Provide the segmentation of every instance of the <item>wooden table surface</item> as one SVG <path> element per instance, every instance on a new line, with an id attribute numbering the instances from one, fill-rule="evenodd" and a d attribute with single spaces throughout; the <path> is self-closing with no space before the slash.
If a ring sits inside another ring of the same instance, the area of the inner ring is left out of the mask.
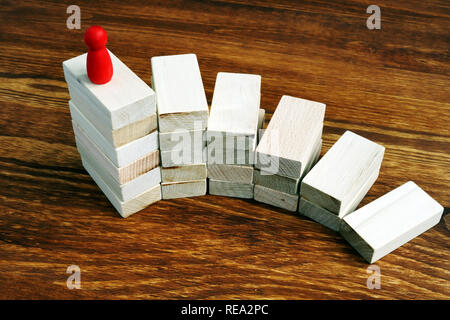
<path id="1" fill-rule="evenodd" d="M 66 29 L 67 7 L 73 1 L 10 1 L 0 3 L 0 194 L 0 298 L 108 298 L 167 299 L 188 298 L 363 299 L 379 298 L 412 299 L 450 299 L 450 215 L 446 215 L 438 225 L 376 263 L 381 269 L 381 289 L 369 290 L 366 285 L 368 264 L 337 234 L 310 220 L 257 202 L 208 195 L 202 197 L 161 201 L 126 219 L 119 216 L 83 168 L 75 144 L 68 104 L 69 97 L 61 62 L 87 51 L 82 39 L 87 26 L 99 23 L 108 31 L 108 47 L 148 84 L 151 76 L 150 61 L 151 56 L 195 52 L 198 57 L 207 97 L 211 101 L 216 74 L 220 71 L 262 74 L 262 107 L 272 114 L 281 96 L 286 94 L 327 103 L 322 156 L 345 130 L 351 130 L 385 146 L 386 151 L 379 178 L 361 204 L 367 203 L 409 180 L 413 180 L 448 210 L 450 203 L 450 139 L 449 22 L 450 10 L 448 1 L 376 1 L 381 8 L 381 30 L 369 30 L 366 25 L 368 1 L 255 1 L 251 4 L 238 0 L 206 2 L 200 1 L 135 1 L 125 5 L 123 1 L 74 1 L 81 9 L 81 30 Z M 81 269 L 81 290 L 68 290 L 66 268 L 77 264 Z"/>

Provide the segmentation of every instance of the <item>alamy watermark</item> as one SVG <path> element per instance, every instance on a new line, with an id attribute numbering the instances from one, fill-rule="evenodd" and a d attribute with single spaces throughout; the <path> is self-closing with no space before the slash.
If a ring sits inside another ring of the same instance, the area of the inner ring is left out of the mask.
<path id="1" fill-rule="evenodd" d="M 366 13 L 371 14 L 367 19 L 366 24 L 366 25 L 369 30 L 380 29 L 381 29 L 381 10 L 379 6 L 375 5 L 371 5 L 367 7 L 366 12 Z"/>
<path id="2" fill-rule="evenodd" d="M 81 29 L 81 11 L 79 6 L 75 5 L 71 5 L 67 7 L 66 12 L 66 13 L 71 15 L 66 19 L 66 25 L 68 29 Z"/>
<path id="3" fill-rule="evenodd" d="M 371 265 L 367 268 L 366 272 L 370 275 L 369 276 L 366 282 L 367 288 L 371 290 L 374 289 L 381 289 L 381 270 L 379 266 L 377 265 Z"/>
<path id="4" fill-rule="evenodd" d="M 66 284 L 68 289 L 72 290 L 73 289 L 81 289 L 81 270 L 79 266 L 75 265 L 71 265 L 67 267 L 66 273 L 71 275 L 67 278 Z"/>

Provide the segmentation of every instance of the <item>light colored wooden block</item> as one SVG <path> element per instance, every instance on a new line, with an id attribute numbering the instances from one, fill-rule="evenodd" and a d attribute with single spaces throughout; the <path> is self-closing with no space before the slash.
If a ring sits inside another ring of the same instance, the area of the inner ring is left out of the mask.
<path id="1" fill-rule="evenodd" d="M 74 132 L 79 135 L 84 134 L 113 162 L 115 166 L 120 167 L 126 166 L 140 158 L 158 149 L 158 132 L 155 131 L 141 138 L 117 148 L 115 148 L 100 134 L 90 122 L 79 113 L 74 105 L 70 103 Z"/>
<path id="2" fill-rule="evenodd" d="M 156 113 L 156 99 L 154 91 L 114 55 L 110 52 L 114 73 L 110 82 L 102 85 L 96 85 L 89 80 L 86 69 L 86 53 L 63 62 L 64 75 L 69 87 L 77 88 L 77 94 L 71 98 L 75 101 L 83 101 L 86 102 L 77 107 L 87 107 L 83 111 L 89 120 L 99 126 L 103 126 L 112 130 L 116 130 L 133 123 L 148 117 Z"/>
<path id="3" fill-rule="evenodd" d="M 179 182 L 186 181 L 201 180 L 206 179 L 207 175 L 207 171 L 206 164 L 194 164 L 192 165 L 180 166 L 164 168 L 161 169 L 161 174 L 162 182 L 168 183 L 169 182 Z"/>
<path id="4" fill-rule="evenodd" d="M 304 215 L 317 222 L 335 231 L 339 231 L 341 223 L 342 218 L 348 214 L 354 211 L 378 178 L 379 172 L 377 171 L 372 174 L 372 175 L 360 189 L 351 201 L 348 202 L 347 206 L 343 208 L 341 216 L 329 211 L 330 210 L 325 209 L 303 197 L 300 198 L 299 207 L 299 212 Z"/>
<path id="5" fill-rule="evenodd" d="M 341 217 L 346 214 L 345 209 L 358 193 L 361 188 L 375 172 L 379 171 L 383 157 L 385 148 L 350 131 L 346 131 L 305 177 L 301 184 L 300 195 L 323 208 L 337 214 Z"/>
<path id="6" fill-rule="evenodd" d="M 99 122 L 95 123 L 95 127 L 111 145 L 114 148 L 116 148 L 138 139 L 156 130 L 157 128 L 157 118 L 156 113 L 154 113 L 142 119 L 115 130 L 111 130 L 111 128 Z M 92 113 L 92 106 L 86 105 L 88 102 L 92 105 L 96 105 L 93 102 L 85 101 L 89 99 L 79 99 L 83 97 L 83 93 L 74 87 L 69 87 L 69 92 L 72 98 L 73 96 L 72 102 L 83 115 L 92 123 L 90 119 L 94 119 L 96 118 L 89 114 Z"/>
<path id="7" fill-rule="evenodd" d="M 161 200 L 161 187 L 159 184 L 144 192 L 132 199 L 127 201 L 121 201 L 108 186 L 100 177 L 97 173 L 86 161 L 82 161 L 84 167 L 89 174 L 122 217 L 126 218 L 132 214 L 137 212 L 143 209 L 149 205 Z"/>
<path id="8" fill-rule="evenodd" d="M 151 58 L 152 73 L 152 84 L 154 89 L 157 94 L 157 106 L 159 121 L 159 129 L 161 133 L 170 132 L 182 129 L 191 130 L 199 130 L 206 129 L 208 120 L 208 107 L 197 58 L 195 54 L 181 54 L 183 55 L 160 56 Z"/>
<path id="9" fill-rule="evenodd" d="M 189 165 L 198 164 L 206 164 L 207 154 L 207 148 L 203 146 L 203 150 L 197 150 L 185 152 L 183 149 L 179 150 L 164 151 L 160 152 L 161 156 L 161 163 L 164 168 Z"/>
<path id="10" fill-rule="evenodd" d="M 413 182 L 410 181 L 404 184 L 343 218 L 340 233 L 361 255 L 367 262 L 373 263 L 434 226 L 440 221 L 444 208 Z"/>
<path id="11" fill-rule="evenodd" d="M 201 196 L 206 194 L 206 179 L 201 180 L 191 181 L 186 181 L 170 183 L 161 183 L 162 197 L 164 199 L 169 199 L 190 197 Z"/>
<path id="12" fill-rule="evenodd" d="M 215 137 L 226 136 L 227 139 L 236 137 L 243 140 L 242 145 L 236 148 L 250 149 L 254 150 L 256 146 L 258 129 L 261 83 L 261 75 L 219 72 L 217 75 L 211 107 L 207 132 L 208 142 L 213 134 Z"/>
<path id="13" fill-rule="evenodd" d="M 276 174 L 293 178 L 301 178 L 305 167 L 311 158 L 315 147 L 321 138 L 325 111 L 325 104 L 288 96 L 283 96 L 280 101 L 273 115 L 271 120 L 262 137 L 256 149 L 256 160 L 255 167 L 262 170 Z"/>
<path id="14" fill-rule="evenodd" d="M 144 192 L 153 187 L 161 182 L 161 171 L 159 166 L 124 184 L 119 184 L 108 172 L 106 168 L 98 164 L 98 163 L 91 154 L 79 148 L 80 153 L 82 160 L 88 163 L 97 173 L 101 178 L 121 201 L 127 201 L 132 199 Z"/>
<path id="15" fill-rule="evenodd" d="M 299 197 L 298 195 L 294 195 L 282 192 L 268 188 L 255 184 L 254 187 L 254 200 L 261 202 L 293 212 L 297 210 L 298 205 Z"/>
<path id="16" fill-rule="evenodd" d="M 253 192 L 253 183 L 246 183 L 225 181 L 221 181 L 217 180 L 209 179 L 209 188 L 208 190 L 209 194 L 216 195 L 232 197 L 248 199 L 252 199 L 254 195 Z"/>
<path id="17" fill-rule="evenodd" d="M 181 131 L 162 133 L 159 134 L 160 146 L 160 151 L 169 151 L 174 150 L 195 148 L 199 148 L 203 149 L 206 145 L 206 130 L 199 130 L 191 131 L 183 130 Z"/>
<path id="18" fill-rule="evenodd" d="M 224 138 L 218 143 L 216 143 L 217 140 L 213 139 L 207 143 L 208 152 L 207 156 L 208 164 L 214 165 L 216 164 L 223 165 L 221 164 L 232 165 L 249 166 L 253 167 L 255 154 L 252 150 L 247 147 L 245 147 L 245 143 L 242 144 L 239 143 L 245 141 L 235 136 L 234 135 L 233 139 Z M 258 129 L 262 129 L 264 122 L 264 117 L 265 113 L 264 109 L 259 109 L 258 116 Z M 240 144 L 240 148 L 238 145 Z"/>
<path id="19" fill-rule="evenodd" d="M 114 180 L 120 185 L 124 184 L 155 168 L 159 165 L 159 150 L 156 150 L 132 163 L 127 166 L 118 168 L 111 162 L 107 156 L 103 154 L 101 150 L 92 142 L 87 139 L 85 135 L 75 136 L 77 148 L 80 153 L 89 154 L 96 163 L 97 166 L 103 167 Z"/>
<path id="20" fill-rule="evenodd" d="M 292 194 L 298 194 L 301 180 L 300 178 L 296 179 L 278 175 L 267 172 L 262 170 L 254 169 L 254 183 L 268 188 L 280 191 L 285 193 Z M 319 144 L 316 146 L 313 157 L 311 158 L 304 171 L 304 174 L 306 174 L 312 166 L 316 163 L 318 158 L 319 158 L 322 144 L 322 140 L 320 140 Z"/>
<path id="21" fill-rule="evenodd" d="M 249 166 L 230 165 L 224 164 L 208 164 L 208 178 L 215 180 L 219 180 L 224 181 L 245 183 L 249 184 L 253 183 L 253 167 Z"/>

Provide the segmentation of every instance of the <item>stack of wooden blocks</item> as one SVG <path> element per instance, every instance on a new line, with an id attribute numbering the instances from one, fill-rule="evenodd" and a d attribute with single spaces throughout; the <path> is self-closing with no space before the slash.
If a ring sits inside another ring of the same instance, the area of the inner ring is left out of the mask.
<path id="1" fill-rule="evenodd" d="M 301 183 L 301 198 L 299 208 L 300 213 L 338 232 L 342 218 L 350 212 L 354 211 L 376 180 L 378 176 L 385 149 L 384 147 L 358 135 L 350 131 L 346 131 L 306 176 Z"/>
<path id="2" fill-rule="evenodd" d="M 64 75 L 69 89 L 71 100 L 69 104 L 77 146 L 84 167 L 117 210 L 122 216 L 126 217 L 161 199 L 158 139 L 156 112 L 156 100 L 154 91 L 115 56 L 110 52 L 114 71 L 114 75 L 109 83 L 102 85 L 95 85 L 89 80 L 86 70 L 86 63 L 87 53 L 63 62 Z"/>
<path id="3" fill-rule="evenodd" d="M 168 199 L 206 195 L 206 179 L 207 175 L 206 160 L 206 145 L 205 132 L 208 122 L 208 107 L 196 54 L 179 55 L 154 57 L 151 59 L 152 73 L 152 86 L 157 96 L 157 107 L 162 169 L 162 199 Z"/>
<path id="4" fill-rule="evenodd" d="M 254 199 L 258 201 L 291 211 L 297 211 L 299 199 L 299 187 L 302 177 L 307 173 L 317 160 L 321 152 L 323 124 L 325 112 L 325 104 L 289 96 L 283 96 L 280 101 L 256 149 L 256 158 L 254 174 Z"/>
<path id="5" fill-rule="evenodd" d="M 260 106 L 261 76 L 249 74 L 229 73 L 221 72 L 217 75 L 207 132 L 209 194 L 251 199 L 253 198 L 253 174 L 254 154 L 258 139 L 258 134 L 263 124 L 265 111 Z"/>

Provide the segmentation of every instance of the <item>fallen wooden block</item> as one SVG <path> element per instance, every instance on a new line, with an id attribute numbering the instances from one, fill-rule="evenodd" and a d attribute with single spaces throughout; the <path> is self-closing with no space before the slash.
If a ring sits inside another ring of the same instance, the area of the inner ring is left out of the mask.
<path id="1" fill-rule="evenodd" d="M 215 141 L 220 141 L 219 137 L 240 141 L 236 147 L 238 149 L 249 150 L 255 150 L 257 141 L 260 99 L 261 79 L 261 75 L 219 72 L 217 75 L 211 107 L 207 133 L 207 140 L 211 141 L 212 136 L 216 137 Z"/>
<path id="2" fill-rule="evenodd" d="M 268 188 L 255 184 L 254 187 L 254 200 L 261 202 L 293 212 L 297 210 L 299 198 L 299 195 L 295 195 L 286 193 Z"/>
<path id="3" fill-rule="evenodd" d="M 177 131 L 181 129 L 192 130 L 201 130 L 206 129 L 208 121 L 208 106 L 204 90 L 197 58 L 195 54 L 185 54 L 181 55 L 161 56 L 151 58 L 152 73 L 152 85 L 157 95 L 157 105 L 159 121 L 159 129 L 161 133 Z"/>
<path id="4" fill-rule="evenodd" d="M 99 176 L 108 186 L 121 201 L 128 201 L 143 193 L 156 185 L 159 185 L 161 181 L 161 174 L 160 167 L 155 168 L 124 184 L 119 184 L 108 172 L 106 168 L 98 164 L 98 163 L 90 153 L 84 151 L 81 146 L 79 149 L 82 160 L 86 162 L 96 171 Z"/>
<path id="5" fill-rule="evenodd" d="M 121 216 L 125 218 L 143 209 L 149 205 L 161 200 L 161 188 L 159 184 L 144 192 L 132 199 L 127 201 L 121 201 L 108 186 L 100 177 L 94 169 L 90 166 L 88 162 L 82 160 L 83 165 L 86 170 L 111 203 L 114 206 Z"/>
<path id="6" fill-rule="evenodd" d="M 95 127 L 114 148 L 116 148 L 138 139 L 147 135 L 157 129 L 157 119 L 156 112 L 142 119 L 129 124 L 115 130 L 113 130 L 109 127 L 101 123 L 96 123 L 91 121 L 95 121 L 96 117 L 91 115 L 92 111 L 92 106 L 96 106 L 94 102 L 89 101 L 88 97 L 83 96 L 83 93 L 78 89 L 72 86 L 69 86 L 69 92 L 71 97 L 73 97 L 72 102 L 77 106 L 79 110 L 83 110 L 81 113 L 87 114 L 86 118 L 92 123 L 95 123 Z"/>
<path id="7" fill-rule="evenodd" d="M 337 214 L 341 217 L 348 213 L 345 209 L 355 197 L 361 188 L 369 179 L 374 173 L 379 171 L 383 157 L 385 148 L 384 147 L 358 135 L 350 131 L 346 131 L 322 158 L 305 177 L 301 184 L 300 195 L 321 207 Z"/>
<path id="8" fill-rule="evenodd" d="M 109 51 L 111 58 L 114 71 L 114 75 L 108 83 L 101 85 L 96 85 L 89 80 L 86 69 L 86 53 L 63 62 L 64 75 L 70 89 L 75 89 L 76 93 L 72 99 L 77 105 L 91 122 L 96 124 L 96 126 L 104 128 L 105 132 L 119 129 L 128 125 L 146 118 L 156 113 L 156 99 L 154 91 L 114 55 Z"/>
<path id="9" fill-rule="evenodd" d="M 177 182 L 197 180 L 202 180 L 207 178 L 207 171 L 206 164 L 202 163 L 203 164 L 197 164 L 182 166 L 170 167 L 161 169 L 161 176 L 162 182 Z"/>
<path id="10" fill-rule="evenodd" d="M 183 198 L 188 197 L 201 196 L 206 194 L 206 179 L 201 180 L 191 181 L 171 182 L 167 183 L 165 182 L 161 184 L 162 198 L 165 199 Z"/>
<path id="11" fill-rule="evenodd" d="M 410 181 L 395 189 L 343 218 L 340 233 L 360 254 L 368 263 L 373 263 L 437 224 L 441 219 L 444 208 L 432 198 L 412 181 Z"/>
<path id="12" fill-rule="evenodd" d="M 254 183 L 268 188 L 280 191 L 285 193 L 292 194 L 298 194 L 301 178 L 292 178 L 278 175 L 267 172 L 262 170 L 254 169 Z M 307 165 L 305 169 L 303 174 L 307 173 L 312 166 L 316 163 L 320 155 L 321 148 L 322 144 L 322 139 L 319 143 L 315 148 L 314 154 Z"/>
<path id="13" fill-rule="evenodd" d="M 181 149 L 185 150 L 194 149 L 200 147 L 202 150 L 206 145 L 206 130 L 193 130 L 195 131 L 180 130 L 180 131 L 161 133 L 159 134 L 160 148 L 161 151 L 170 151 L 176 149 Z"/>
<path id="14" fill-rule="evenodd" d="M 106 155 L 84 134 L 82 133 L 75 135 L 76 143 L 79 153 L 89 153 L 98 166 L 103 168 L 120 184 L 124 184 L 159 166 L 159 150 L 153 151 L 141 158 L 140 158 L 126 166 L 122 167 L 116 167 Z"/>
<path id="15" fill-rule="evenodd" d="M 271 173 L 296 179 L 301 177 L 307 164 L 313 156 L 314 150 L 321 138 L 325 111 L 325 104 L 288 96 L 283 96 L 280 101 L 256 149 L 256 160 L 255 167 Z"/>
<path id="16" fill-rule="evenodd" d="M 209 179 L 209 194 L 216 195 L 232 197 L 248 199 L 252 199 L 254 195 L 253 190 L 253 184 L 251 183 L 234 182 L 224 181 Z"/>
<path id="17" fill-rule="evenodd" d="M 237 182 L 251 184 L 253 183 L 253 167 L 249 166 L 232 165 L 222 164 L 208 164 L 208 178 L 213 180 L 217 180 L 233 182 Z"/>
<path id="18" fill-rule="evenodd" d="M 173 167 L 183 166 L 197 164 L 206 164 L 207 154 L 207 147 L 199 148 L 196 147 L 197 150 L 192 151 L 188 150 L 187 151 L 183 149 L 178 150 L 164 151 L 160 152 L 161 156 L 161 163 L 164 168 Z"/>
<path id="19" fill-rule="evenodd" d="M 346 207 L 342 209 L 341 215 L 340 216 L 328 210 L 323 208 L 309 200 L 304 197 L 300 197 L 299 208 L 299 212 L 304 215 L 321 224 L 335 231 L 339 231 L 341 223 L 342 218 L 348 214 L 354 211 L 378 178 L 379 172 L 377 171 L 372 174 L 372 175 L 365 183 L 355 195 L 354 198 L 349 201 Z"/>

